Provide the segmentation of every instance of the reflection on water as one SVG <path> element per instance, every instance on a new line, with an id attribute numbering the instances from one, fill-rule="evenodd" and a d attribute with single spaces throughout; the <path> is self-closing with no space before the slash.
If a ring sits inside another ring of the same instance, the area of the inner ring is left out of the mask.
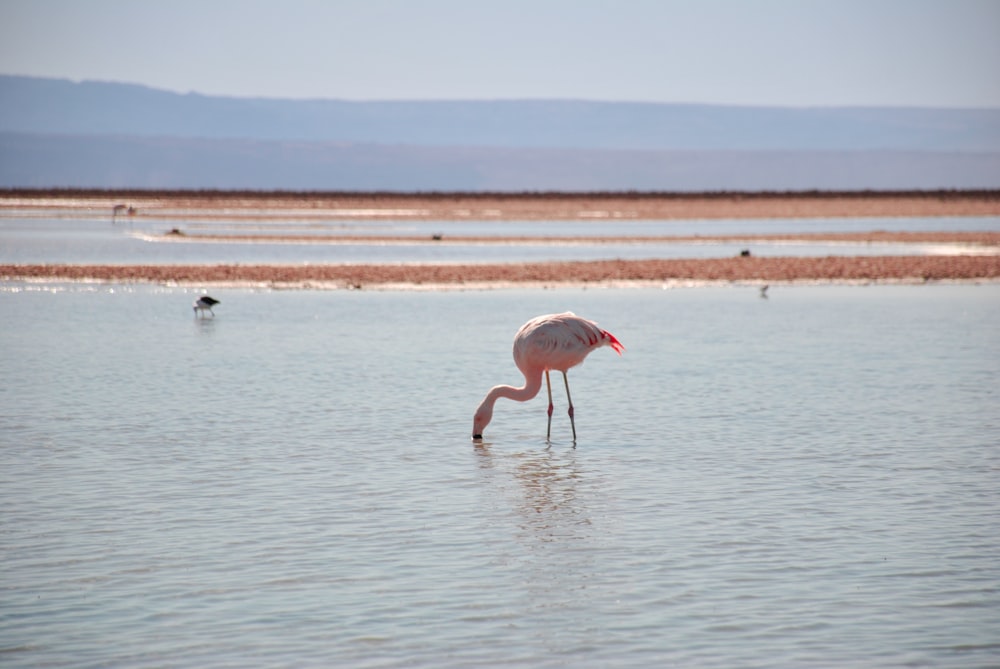
<path id="1" fill-rule="evenodd" d="M 216 327 L 215 317 L 202 318 L 195 316 L 193 320 L 195 329 L 200 334 L 205 335 L 209 335 L 213 334 Z"/>
<path id="2" fill-rule="evenodd" d="M 474 447 L 483 481 L 483 494 L 492 498 L 502 515 L 510 518 L 509 533 L 517 548 L 497 557 L 509 567 L 516 569 L 524 588 L 525 604 L 522 614 L 528 626 L 535 617 L 561 620 L 568 625 L 579 625 L 586 629 L 588 614 L 605 608 L 610 598 L 617 596 L 599 574 L 602 541 L 594 534 L 603 531 L 593 519 L 595 513 L 603 515 L 599 477 L 581 470 L 574 448 L 557 449 L 552 447 L 510 452 L 488 444 L 478 444 Z M 581 636 L 578 629 L 572 636 Z"/>
<path id="3" fill-rule="evenodd" d="M 520 526 L 530 538 L 543 543 L 553 541 L 580 538 L 587 535 L 581 529 L 591 525 L 586 507 L 578 495 L 578 486 L 583 476 L 576 463 L 574 448 L 559 452 L 551 447 L 543 449 L 503 455 L 503 463 L 494 462 L 497 458 L 488 444 L 476 444 L 475 449 L 481 468 L 489 474 L 491 485 L 503 490 L 507 488 L 498 478 L 509 477 L 517 484 L 510 501 L 521 520 Z"/>

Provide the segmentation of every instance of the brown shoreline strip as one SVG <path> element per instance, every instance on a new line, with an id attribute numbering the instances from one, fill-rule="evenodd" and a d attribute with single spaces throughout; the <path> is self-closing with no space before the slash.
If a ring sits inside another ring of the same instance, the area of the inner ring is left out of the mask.
<path id="1" fill-rule="evenodd" d="M 26 210 L 40 212 L 63 210 L 110 216 L 114 205 L 128 204 L 138 217 L 187 220 L 191 218 L 250 219 L 293 215 L 318 219 L 355 220 L 399 219 L 412 220 L 673 220 L 917 216 L 1000 216 L 1000 190 L 733 192 L 534 192 L 512 193 L 467 192 L 332 192 L 19 189 L 0 189 L 0 210 Z"/>
<path id="2" fill-rule="evenodd" d="M 879 256 L 833 257 L 818 258 L 788 257 L 746 257 L 715 259 L 622 260 L 450 265 L 310 265 L 306 266 L 236 265 L 0 265 L 0 276 L 5 280 L 51 280 L 172 283 L 198 283 L 333 284 L 351 287 L 386 284 L 445 284 L 452 285 L 494 283 L 595 283 L 625 281 L 663 281 L 680 280 L 728 282 L 737 281 L 855 281 L 908 280 L 919 281 L 1000 279 L 1000 256 Z"/>

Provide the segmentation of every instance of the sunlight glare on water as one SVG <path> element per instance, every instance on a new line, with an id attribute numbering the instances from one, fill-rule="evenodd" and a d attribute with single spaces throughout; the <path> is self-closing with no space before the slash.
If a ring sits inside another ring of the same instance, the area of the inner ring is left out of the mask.
<path id="1" fill-rule="evenodd" d="M 487 292 L 278 292 L 220 288 L 215 318 L 195 319 L 190 306 L 197 293 L 180 288 L 8 283 L 0 290 L 0 498 L 3 504 L 0 642 L 8 666 L 350 666 L 354 667 L 741 666 L 989 666 L 1000 658 L 999 563 L 1000 285 L 773 287 L 767 300 L 753 288 L 512 290 Z M 597 321 L 625 343 L 624 357 L 602 348 L 569 373 L 580 441 L 573 448 L 561 383 L 554 386 L 553 443 L 545 444 L 545 394 L 523 405 L 501 399 L 481 445 L 471 443 L 472 411 L 492 384 L 523 382 L 510 356 L 513 332 L 534 315 L 568 310 Z"/>

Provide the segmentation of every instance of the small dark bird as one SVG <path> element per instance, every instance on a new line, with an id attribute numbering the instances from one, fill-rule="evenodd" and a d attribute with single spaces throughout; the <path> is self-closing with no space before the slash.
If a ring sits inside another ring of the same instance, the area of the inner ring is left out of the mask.
<path id="1" fill-rule="evenodd" d="M 206 310 L 214 316 L 213 306 L 220 303 L 220 301 L 206 295 L 198 298 L 193 304 L 193 308 L 196 315 L 200 315 L 203 317 Z"/>
<path id="2" fill-rule="evenodd" d="M 762 286 L 761 286 L 759 290 L 760 292 L 760 297 L 766 299 L 768 298 L 767 292 L 770 285 L 766 284 Z"/>

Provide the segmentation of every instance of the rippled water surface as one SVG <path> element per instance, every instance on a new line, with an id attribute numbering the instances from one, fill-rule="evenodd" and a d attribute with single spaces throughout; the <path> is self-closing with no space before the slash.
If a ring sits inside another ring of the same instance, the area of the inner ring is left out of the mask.
<path id="1" fill-rule="evenodd" d="M 4 666 L 697 667 L 996 666 L 1000 661 L 1000 285 L 773 287 L 767 300 L 751 288 L 502 291 L 425 293 L 215 290 L 217 318 L 194 319 L 191 292 L 178 288 L 8 283 L 0 291 L 0 550 L 0 641 Z M 501 402 L 481 446 L 470 443 L 472 411 L 490 385 L 520 381 L 509 352 L 513 332 L 532 315 L 569 309 L 599 321 L 626 344 L 623 358 L 604 348 L 570 373 L 580 441 L 572 446 L 561 385 L 555 391 L 554 441 L 545 444 L 545 401 Z"/>

